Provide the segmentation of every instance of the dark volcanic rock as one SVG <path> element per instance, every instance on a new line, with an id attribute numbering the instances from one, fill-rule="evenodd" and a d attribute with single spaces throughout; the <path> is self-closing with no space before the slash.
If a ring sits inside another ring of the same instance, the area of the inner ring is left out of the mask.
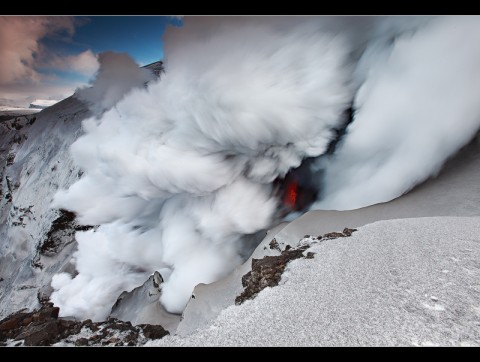
<path id="1" fill-rule="evenodd" d="M 353 232 L 357 231 L 357 229 L 344 228 L 343 232 L 344 236 L 348 236 L 347 237 L 352 235 Z"/>
<path id="2" fill-rule="evenodd" d="M 170 333 L 161 326 L 159 325 L 154 325 L 142 324 L 138 326 L 143 329 L 144 336 L 149 339 L 160 339 Z"/>
<path id="3" fill-rule="evenodd" d="M 0 322 L 0 340 L 4 336 L 12 338 L 15 336 L 11 333 L 11 330 L 17 329 L 23 325 L 25 325 L 29 323 L 24 323 L 24 320 L 28 318 L 25 317 L 29 314 L 28 313 L 18 312 L 9 317 L 4 319 Z"/>
<path id="4" fill-rule="evenodd" d="M 334 239 L 346 236 L 342 233 L 338 232 L 332 232 L 323 235 L 323 239 Z"/>
<path id="5" fill-rule="evenodd" d="M 11 339 L 19 341 L 18 345 L 23 344 L 27 346 L 49 346 L 63 340 L 68 341 L 76 346 L 99 345 L 136 345 L 140 342 L 144 342 L 148 339 L 159 339 L 170 333 L 161 326 L 145 324 L 133 327 L 130 322 L 126 322 L 113 318 L 108 319 L 107 321 L 94 323 L 90 320 L 76 321 L 58 318 L 59 309 L 49 302 L 38 310 L 31 312 L 18 312 L 0 321 L 0 345 L 6 345 L 6 341 Z M 83 330 L 90 334 L 89 338 L 82 337 L 75 340 L 75 337 Z"/>
<path id="6" fill-rule="evenodd" d="M 88 339 L 84 338 L 81 338 L 76 341 L 75 342 L 75 346 L 88 346 Z"/>
<path id="7" fill-rule="evenodd" d="M 288 262 L 299 258 L 312 259 L 314 258 L 315 253 L 309 252 L 305 255 L 302 253 L 311 246 L 309 245 L 303 245 L 294 249 L 288 244 L 279 256 L 266 256 L 261 259 L 256 259 L 252 258 L 252 270 L 242 277 L 242 284 L 245 289 L 235 300 L 235 304 L 240 305 L 246 300 L 255 298 L 258 293 L 265 288 L 277 286 Z M 326 240 L 351 236 L 355 229 L 344 228 L 343 232 L 336 232 L 328 233 L 322 236 L 318 236 L 316 240 Z M 277 241 L 274 237 L 269 244 L 270 249 L 281 250 Z M 310 235 L 305 235 L 305 238 L 310 238 Z"/>
<path id="8" fill-rule="evenodd" d="M 7 160 L 6 165 L 8 166 L 13 165 L 15 160 L 16 154 L 14 153 L 9 153 L 7 156 Z"/>
<path id="9" fill-rule="evenodd" d="M 75 222 L 76 214 L 67 210 L 59 209 L 59 217 L 53 221 L 50 229 L 47 234 L 46 238 L 39 247 L 40 254 L 47 255 L 53 255 L 59 252 L 62 248 L 75 240 L 74 235 L 76 231 L 85 231 L 93 228 L 93 226 L 85 225 L 79 225 Z"/>
<path id="10" fill-rule="evenodd" d="M 25 339 L 25 344 L 30 345 L 48 345 L 48 341 L 52 339 L 52 334 L 58 334 L 58 329 L 49 323 L 58 318 L 59 309 L 50 304 L 43 307 L 38 311 L 28 313 L 26 312 L 18 312 L 0 321 L 0 341 L 4 341 L 8 339 Z"/>
<path id="11" fill-rule="evenodd" d="M 274 237 L 269 244 L 270 249 L 275 250 L 281 251 L 281 250 L 278 243 Z"/>
<path id="12" fill-rule="evenodd" d="M 333 232 L 322 235 L 324 236 L 319 236 L 318 239 L 325 239 L 329 240 L 338 238 L 343 237 L 347 237 L 351 236 L 353 232 L 357 231 L 357 229 L 344 228 L 343 232 Z"/>
<path id="13" fill-rule="evenodd" d="M 19 334 L 15 338 L 15 340 L 24 340 L 24 344 L 27 346 L 46 346 L 50 345 L 55 342 L 58 335 L 58 327 L 56 321 L 52 320 L 47 321 L 32 323 Z"/>
<path id="14" fill-rule="evenodd" d="M 266 256 L 262 259 L 252 259 L 252 270 L 242 277 L 242 284 L 245 288 L 241 295 L 236 297 L 235 302 L 237 305 L 242 304 L 245 300 L 252 299 L 262 290 L 267 287 L 272 287 L 278 285 L 284 270 L 289 261 L 304 257 L 303 252 L 310 246 L 303 246 L 299 248 L 284 250 L 279 256 Z"/>

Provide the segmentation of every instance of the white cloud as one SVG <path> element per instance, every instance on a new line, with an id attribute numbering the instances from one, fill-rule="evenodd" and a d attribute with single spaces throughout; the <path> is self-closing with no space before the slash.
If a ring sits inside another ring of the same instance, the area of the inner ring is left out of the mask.
<path id="1" fill-rule="evenodd" d="M 40 83 L 41 77 L 36 68 L 36 58 L 42 55 L 42 48 L 39 40 L 46 36 L 61 31 L 65 31 L 69 34 L 73 34 L 74 30 L 74 19 L 70 17 L 49 17 L 37 16 L 33 17 L 9 16 L 0 16 L 0 85 L 16 83 Z"/>
<path id="2" fill-rule="evenodd" d="M 35 84 L 25 84 L 3 85 L 0 89 L 0 98 L 3 98 L 15 101 L 15 104 L 26 106 L 34 99 L 48 99 L 61 100 L 72 95 L 76 89 L 84 84 L 76 81 L 68 84 L 45 84 L 41 83 Z"/>
<path id="3" fill-rule="evenodd" d="M 87 76 L 93 76 L 99 67 L 99 63 L 96 55 L 89 49 L 81 53 L 75 55 L 71 55 L 62 57 L 60 56 L 56 56 L 49 61 L 49 65 L 55 68 L 63 70 L 73 71 L 81 74 Z"/>
<path id="4" fill-rule="evenodd" d="M 406 31 L 392 39 L 385 38 L 383 43 L 371 42 L 361 60 L 364 81 L 355 97 L 355 115 L 354 120 L 336 154 L 325 162 L 325 174 L 323 188 L 325 198 L 312 207 L 323 209 L 352 209 L 392 200 L 439 171 L 446 159 L 471 140 L 480 128 L 480 17 L 461 16 L 434 18 L 415 32 Z M 389 19 L 387 25 L 396 24 Z"/>
<path id="5" fill-rule="evenodd" d="M 54 55 L 42 45 L 41 40 L 46 37 L 66 33 L 69 38 L 75 33 L 75 21 L 74 17 L 60 16 L 51 17 L 45 16 L 0 16 L 0 97 L 18 100 L 22 101 L 32 97 L 60 99 L 72 94 L 75 89 L 82 84 L 73 81 L 68 84 L 60 84 L 61 80 L 49 74 L 42 74 L 39 67 L 48 67 L 76 72 L 84 76 L 92 76 L 98 68 L 98 62 L 96 56 L 90 49 L 79 54 L 66 56 Z"/>

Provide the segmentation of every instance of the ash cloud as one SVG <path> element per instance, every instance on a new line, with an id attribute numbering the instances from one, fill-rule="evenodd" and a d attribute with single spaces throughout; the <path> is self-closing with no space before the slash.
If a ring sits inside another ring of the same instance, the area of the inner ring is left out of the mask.
<path id="1" fill-rule="evenodd" d="M 70 147 L 74 161 L 86 172 L 80 181 L 55 196 L 53 206 L 76 211 L 81 222 L 100 226 L 96 231 L 77 232 L 78 250 L 75 255 L 76 277 L 60 274 L 54 278 L 52 299 L 65 315 L 97 319 L 105 318 L 120 292 L 138 287 L 152 271 L 159 270 L 166 278 L 160 300 L 169 312 L 182 313 L 195 284 L 212 282 L 225 275 L 241 263 L 245 236 L 269 227 L 275 218 L 278 202 L 272 191 L 271 182 L 301 164 L 302 158 L 323 155 L 352 98 L 349 38 L 332 31 L 322 31 L 315 18 L 304 21 L 295 19 L 284 24 L 275 19 L 243 18 L 226 22 L 224 18 L 198 19 L 186 18 L 184 28 L 173 29 L 165 36 L 166 72 L 160 81 L 151 83 L 146 87 L 131 87 L 132 82 L 120 80 L 122 90 L 104 98 L 123 71 L 112 71 L 100 56 L 101 65 L 97 79 L 84 99 L 96 100 L 98 115 L 83 123 L 85 134 Z"/>

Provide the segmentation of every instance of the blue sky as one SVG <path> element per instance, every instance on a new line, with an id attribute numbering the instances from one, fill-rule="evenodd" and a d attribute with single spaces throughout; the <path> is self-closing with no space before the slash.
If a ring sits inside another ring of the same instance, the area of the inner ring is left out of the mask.
<path id="1" fill-rule="evenodd" d="M 45 98 L 60 98 L 70 95 L 78 87 L 88 83 L 97 68 L 96 57 L 100 52 L 111 51 L 127 53 L 140 65 L 145 65 L 163 58 L 163 49 L 162 36 L 168 24 L 181 26 L 181 20 L 175 18 L 159 16 L 93 16 L 71 17 L 36 17 L 0 16 L 0 82 L 0 98 L 10 99 Z"/>
<path id="2" fill-rule="evenodd" d="M 156 61 L 163 57 L 162 42 L 162 38 L 166 25 L 176 21 L 173 19 L 160 16 L 93 16 L 91 17 L 76 17 L 77 22 L 81 25 L 77 27 L 71 43 L 64 44 L 67 50 L 83 51 L 88 48 L 96 53 L 108 50 L 119 52 L 125 52 L 129 54 L 139 63 L 143 65 Z M 55 44 L 58 48 L 62 48 L 62 44 Z"/>

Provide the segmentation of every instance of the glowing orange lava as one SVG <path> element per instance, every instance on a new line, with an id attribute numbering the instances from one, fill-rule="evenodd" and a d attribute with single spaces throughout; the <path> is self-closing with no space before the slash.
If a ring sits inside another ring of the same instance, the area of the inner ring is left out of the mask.
<path id="1" fill-rule="evenodd" d="M 284 200 L 284 203 L 291 208 L 294 208 L 296 204 L 297 196 L 298 183 L 294 181 L 287 186 L 286 192 Z"/>

